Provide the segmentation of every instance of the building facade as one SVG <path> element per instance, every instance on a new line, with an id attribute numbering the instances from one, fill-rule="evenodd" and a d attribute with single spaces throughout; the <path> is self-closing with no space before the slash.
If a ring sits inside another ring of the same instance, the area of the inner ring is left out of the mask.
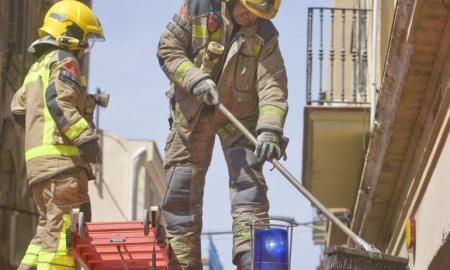
<path id="1" fill-rule="evenodd" d="M 4 270 L 15 269 L 20 261 L 37 225 L 37 216 L 29 187 L 27 186 L 24 156 L 24 136 L 23 129 L 14 123 L 10 111 L 10 103 L 15 92 L 19 89 L 28 70 L 34 60 L 32 56 L 27 53 L 27 48 L 37 37 L 37 30 L 40 26 L 44 15 L 49 6 L 56 1 L 34 0 L 1 0 L 0 5 L 0 243 L 0 264 Z"/>
<path id="2" fill-rule="evenodd" d="M 155 142 L 148 140 L 128 140 L 106 131 L 100 131 L 101 142 L 103 151 L 103 163 L 96 166 L 96 180 L 90 182 L 89 189 L 92 207 L 92 212 L 93 221 L 112 221 L 141 220 L 144 209 L 159 205 L 159 204 L 165 193 L 166 187 L 164 180 L 164 174 L 161 156 Z"/>
<path id="3" fill-rule="evenodd" d="M 448 207 L 450 203 L 448 195 L 450 174 L 446 165 L 450 160 L 450 145 L 447 140 L 449 128 L 450 49 L 450 0 L 401 0 L 395 1 L 376 0 L 372 1 L 352 1 L 352 15 L 368 8 L 370 13 L 366 22 L 357 27 L 366 27 L 364 39 L 354 38 L 363 35 L 360 29 L 350 40 L 367 43 L 367 73 L 357 75 L 366 77 L 367 100 L 359 100 L 356 94 L 356 102 L 337 105 L 324 99 L 318 104 L 308 104 L 305 110 L 305 132 L 304 177 L 305 185 L 331 209 L 341 214 L 342 219 L 357 233 L 370 243 L 387 254 L 409 258 L 410 269 L 450 269 L 449 250 L 450 213 Z M 316 218 L 322 226 L 322 230 L 315 230 L 316 243 L 326 247 L 346 243 L 353 245 L 339 230 L 327 222 L 319 214 Z M 364 64 L 365 53 L 357 51 L 351 59 Z M 361 107 L 366 107 L 366 114 L 358 118 L 353 130 L 349 128 L 358 111 L 363 114 Z M 352 80 L 353 73 L 351 69 L 342 77 L 346 80 Z M 355 32 L 355 24 L 351 24 L 345 31 Z M 329 68 L 324 80 L 332 80 Z M 341 34 L 337 39 L 346 40 L 350 38 Z M 342 7 L 342 2 L 336 1 L 335 8 Z"/>

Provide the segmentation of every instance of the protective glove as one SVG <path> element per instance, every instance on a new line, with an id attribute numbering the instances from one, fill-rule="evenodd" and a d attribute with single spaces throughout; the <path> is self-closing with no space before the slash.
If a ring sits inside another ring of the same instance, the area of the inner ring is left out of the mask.
<path id="1" fill-rule="evenodd" d="M 274 158 L 276 159 L 280 159 L 281 155 L 279 135 L 272 131 L 264 131 L 257 136 L 257 142 L 254 153 L 256 158 L 257 158 L 258 162 L 270 161 Z"/>
<path id="2" fill-rule="evenodd" d="M 80 144 L 78 147 L 80 151 L 80 155 L 85 158 L 85 159 L 91 163 L 101 163 L 102 161 L 102 154 L 101 149 L 98 143 L 98 139 L 94 139 L 96 140 L 91 140 Z"/>
<path id="3" fill-rule="evenodd" d="M 219 99 L 218 92 L 216 84 L 213 80 L 209 79 L 205 79 L 196 84 L 192 91 L 192 94 L 199 100 L 203 100 L 206 104 L 211 105 L 216 105 L 219 103 Z"/>

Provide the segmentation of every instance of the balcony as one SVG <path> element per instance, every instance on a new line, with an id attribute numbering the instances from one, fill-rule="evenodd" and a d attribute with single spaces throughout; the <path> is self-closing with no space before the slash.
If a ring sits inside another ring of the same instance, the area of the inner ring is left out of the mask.
<path id="1" fill-rule="evenodd" d="M 371 22 L 371 11 L 366 9 L 338 8 L 308 8 L 307 26 L 306 103 L 304 114 L 304 138 L 303 177 L 304 185 L 328 208 L 339 209 L 343 212 L 347 209 L 353 209 L 356 198 L 370 131 L 370 86 L 368 76 L 368 63 L 371 57 L 368 47 L 368 22 Z"/>

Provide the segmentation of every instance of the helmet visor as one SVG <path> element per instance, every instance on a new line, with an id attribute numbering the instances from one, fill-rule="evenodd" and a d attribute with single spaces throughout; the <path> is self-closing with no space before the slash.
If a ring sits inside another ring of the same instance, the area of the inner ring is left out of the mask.
<path id="1" fill-rule="evenodd" d="M 105 41 L 105 37 L 100 35 L 101 34 L 95 33 L 89 33 L 87 38 L 88 40 L 90 39 L 94 39 L 96 43 L 97 42 L 103 42 Z"/>
<path id="2" fill-rule="evenodd" d="M 93 33 L 89 33 L 87 38 L 83 47 L 85 48 L 85 53 L 89 52 L 93 47 L 96 42 L 101 42 L 105 40 L 104 37 L 98 37 L 98 35 Z"/>

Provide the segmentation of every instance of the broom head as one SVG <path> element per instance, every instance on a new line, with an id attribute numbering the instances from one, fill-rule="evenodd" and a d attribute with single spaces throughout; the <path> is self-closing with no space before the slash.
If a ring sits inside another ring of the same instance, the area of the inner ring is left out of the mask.
<path id="1" fill-rule="evenodd" d="M 323 265 L 325 270 L 408 270 L 408 259 L 399 257 L 391 256 L 382 253 L 374 252 L 368 252 L 361 250 L 339 246 L 332 246 L 334 247 L 327 248 L 325 252 L 325 259 Z"/>

